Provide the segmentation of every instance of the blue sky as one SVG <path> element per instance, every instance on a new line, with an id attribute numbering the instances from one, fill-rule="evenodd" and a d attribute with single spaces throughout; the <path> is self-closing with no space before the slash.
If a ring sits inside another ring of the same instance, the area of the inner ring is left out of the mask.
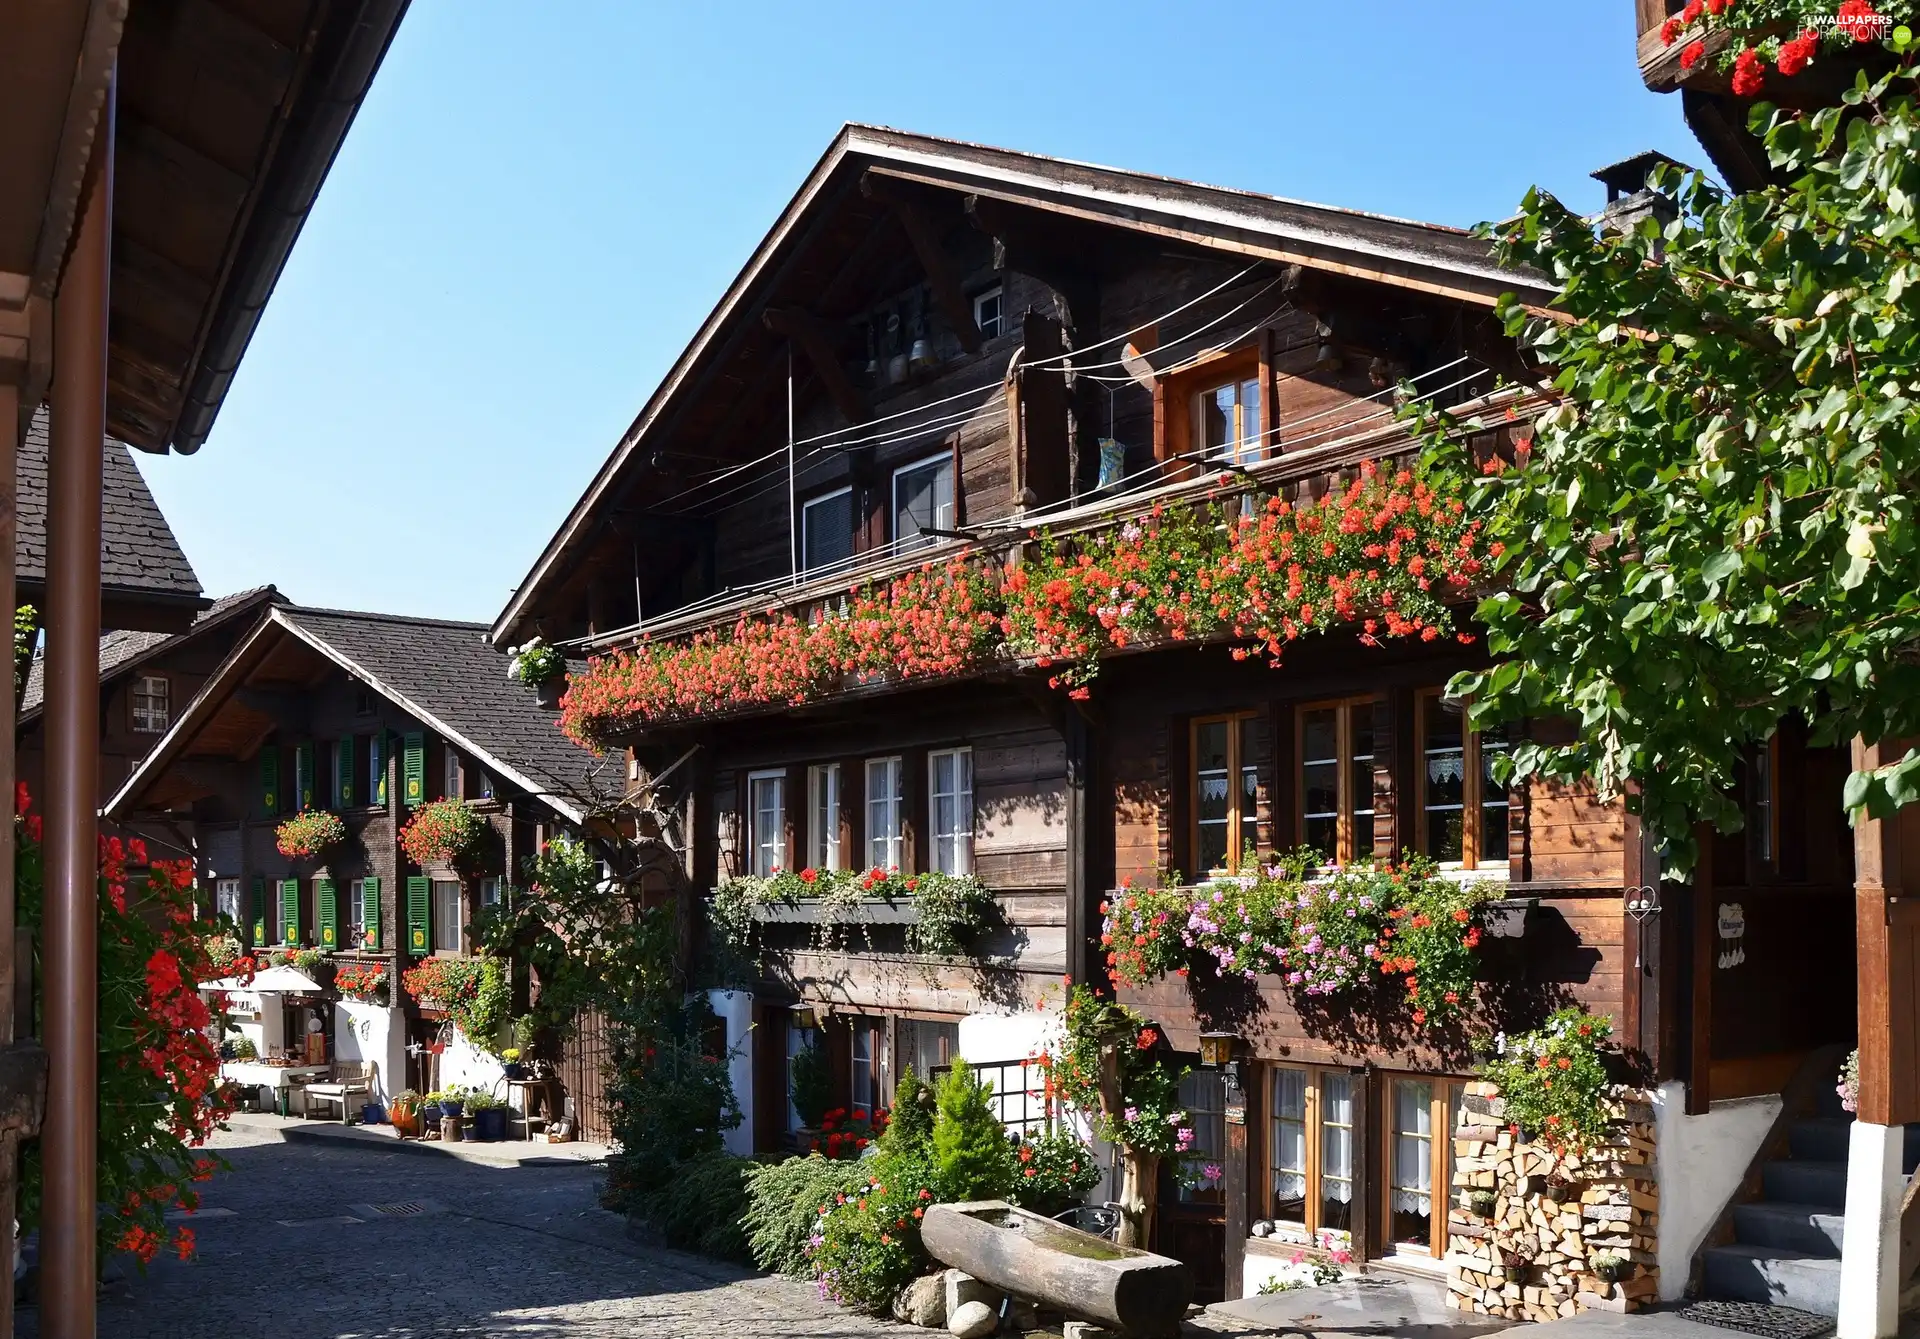
<path id="1" fill-rule="evenodd" d="M 1376 3 L 1206 0 L 864 5 L 416 0 L 285 272 L 207 445 L 194 457 L 139 461 L 210 594 L 268 582 L 307 604 L 491 620 L 661 376 L 844 121 L 858 120 L 1460 226 L 1505 214 L 1535 182 L 1582 208 L 1602 198 L 1588 171 L 1648 147 L 1703 164 L 1675 98 L 1647 94 L 1636 79 L 1629 0 L 1380 0 Z"/>

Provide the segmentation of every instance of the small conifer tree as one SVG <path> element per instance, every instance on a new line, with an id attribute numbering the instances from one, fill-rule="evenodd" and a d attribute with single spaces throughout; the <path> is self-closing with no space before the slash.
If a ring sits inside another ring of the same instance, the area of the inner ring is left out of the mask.
<path id="1" fill-rule="evenodd" d="M 1011 1188 L 1013 1152 L 1010 1141 L 991 1104 L 992 1086 L 979 1081 L 964 1060 L 957 1060 L 938 1088 L 937 1112 L 933 1130 L 933 1148 L 944 1190 L 955 1200 L 978 1200 L 1004 1197 Z"/>
<path id="2" fill-rule="evenodd" d="M 935 1114 L 935 1096 L 933 1090 L 909 1066 L 896 1083 L 888 1126 L 877 1143 L 882 1154 L 892 1156 L 921 1156 L 931 1151 Z"/>

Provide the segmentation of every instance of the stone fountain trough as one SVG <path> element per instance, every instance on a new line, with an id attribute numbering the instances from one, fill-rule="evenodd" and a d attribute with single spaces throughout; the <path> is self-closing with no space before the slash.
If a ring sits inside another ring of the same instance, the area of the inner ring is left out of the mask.
<path id="1" fill-rule="evenodd" d="M 995 1200 L 934 1205 L 922 1221 L 922 1242 L 934 1258 L 1014 1296 L 1145 1339 L 1176 1335 L 1191 1300 L 1194 1284 L 1186 1264 L 1116 1243 Z"/>

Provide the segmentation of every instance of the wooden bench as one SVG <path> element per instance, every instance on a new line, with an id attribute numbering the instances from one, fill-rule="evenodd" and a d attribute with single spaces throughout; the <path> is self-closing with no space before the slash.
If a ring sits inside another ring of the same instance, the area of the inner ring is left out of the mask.
<path id="1" fill-rule="evenodd" d="M 342 1124 L 348 1123 L 351 1110 L 350 1099 L 357 1096 L 362 1102 L 370 1100 L 376 1075 L 376 1061 L 337 1060 L 332 1063 L 328 1081 L 307 1083 L 304 1088 L 307 1115 L 312 1115 L 315 1104 L 339 1104 Z"/>

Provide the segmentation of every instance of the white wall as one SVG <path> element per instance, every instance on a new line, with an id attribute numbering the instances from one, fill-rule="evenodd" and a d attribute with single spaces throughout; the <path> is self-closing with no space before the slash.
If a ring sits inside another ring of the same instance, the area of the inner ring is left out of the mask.
<path id="1" fill-rule="evenodd" d="M 340 1060 L 369 1060 L 375 1062 L 373 1100 L 383 1103 L 405 1086 L 405 1023 L 398 1008 L 360 1001 L 340 1000 L 335 1003 L 334 1027 L 335 1055 Z"/>
<path id="2" fill-rule="evenodd" d="M 1059 1011 L 1026 1010 L 1016 1013 L 974 1013 L 961 1019 L 958 1026 L 959 1055 L 971 1064 L 1022 1060 L 1053 1045 L 1065 1027 Z"/>
<path id="3" fill-rule="evenodd" d="M 457 1027 L 448 1029 L 452 1036 L 439 1058 L 438 1071 L 438 1087 L 443 1090 L 454 1087 L 483 1089 L 504 1098 L 507 1091 L 503 1083 L 504 1067 L 498 1057 L 473 1045 Z"/>
<path id="4" fill-rule="evenodd" d="M 1258 1296 L 1260 1289 L 1272 1280 L 1311 1283 L 1311 1263 L 1306 1261 L 1296 1264 L 1287 1258 L 1258 1254 L 1250 1250 L 1244 1254 L 1242 1298 L 1252 1298 Z M 1348 1277 L 1352 1277 L 1352 1271 L 1348 1271 Z"/>
<path id="5" fill-rule="evenodd" d="M 1662 1301 L 1678 1300 L 1684 1293 L 1694 1254 L 1736 1190 L 1783 1105 L 1777 1094 L 1712 1103 L 1706 1115 L 1686 1116 L 1684 1084 L 1669 1081 L 1656 1091 L 1654 1104 L 1656 1146 L 1654 1168 L 1659 1194 L 1658 1260 Z"/>
<path id="6" fill-rule="evenodd" d="M 753 1040 L 751 1035 L 753 996 L 745 991 L 709 990 L 708 997 L 710 1007 L 725 1024 L 729 1061 L 729 1076 L 742 1117 L 739 1125 L 725 1132 L 724 1145 L 728 1152 L 749 1157 L 753 1151 L 754 1107 L 752 1048 Z"/>

